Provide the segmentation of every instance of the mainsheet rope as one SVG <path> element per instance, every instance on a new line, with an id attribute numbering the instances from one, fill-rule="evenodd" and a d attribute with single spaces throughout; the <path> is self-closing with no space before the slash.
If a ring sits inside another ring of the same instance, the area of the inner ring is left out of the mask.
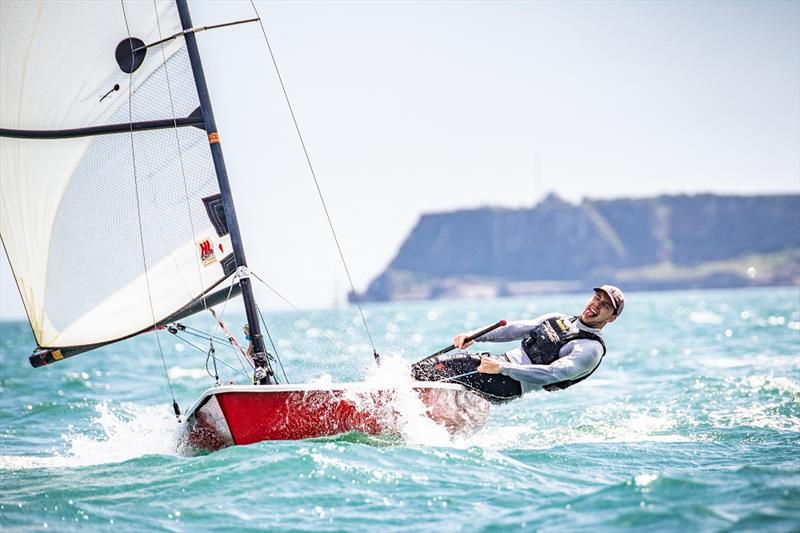
<path id="1" fill-rule="evenodd" d="M 343 266 L 354 297 L 365 330 L 377 362 L 379 357 L 372 337 L 348 267 L 336 233 L 322 192 L 307 149 L 287 91 L 281 75 L 262 20 L 253 0 L 249 0 L 258 20 L 267 49 L 274 67 L 283 93 L 305 157 L 326 217 Z"/>

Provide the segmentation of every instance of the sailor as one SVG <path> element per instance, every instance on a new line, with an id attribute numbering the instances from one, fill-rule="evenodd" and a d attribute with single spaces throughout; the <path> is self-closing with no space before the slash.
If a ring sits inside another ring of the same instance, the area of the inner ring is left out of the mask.
<path id="1" fill-rule="evenodd" d="M 555 391 L 567 388 L 589 377 L 599 366 L 606 352 L 605 344 L 601 337 L 603 327 L 616 320 L 623 310 L 625 300 L 623 292 L 617 286 L 603 285 L 596 288 L 579 316 L 570 316 L 559 313 L 545 314 L 535 319 L 510 322 L 473 340 L 469 340 L 471 333 L 461 333 L 454 338 L 453 345 L 459 349 L 465 349 L 475 342 L 505 342 L 520 340 L 520 345 L 502 355 L 461 353 L 432 356 L 412 365 L 412 376 L 419 381 L 439 381 L 459 383 L 473 390 L 493 403 L 502 404 L 535 390 Z"/>

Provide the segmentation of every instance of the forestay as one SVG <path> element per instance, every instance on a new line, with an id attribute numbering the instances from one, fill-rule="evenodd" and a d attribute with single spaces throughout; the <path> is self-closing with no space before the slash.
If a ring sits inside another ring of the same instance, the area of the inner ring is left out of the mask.
<path id="1" fill-rule="evenodd" d="M 146 330 L 210 290 L 235 270 L 224 214 L 216 201 L 219 193 L 206 135 L 197 111 L 199 105 L 184 38 L 177 38 L 147 49 L 141 64 L 130 74 L 123 71 L 114 54 L 119 48 L 130 61 L 132 36 L 149 45 L 182 31 L 174 1 L 66 1 L 2 0 L 0 12 L 0 234 L 39 347 L 53 348 L 82 346 L 109 342 Z M 197 125 L 152 129 L 152 121 L 165 121 L 172 127 L 182 120 Z"/>

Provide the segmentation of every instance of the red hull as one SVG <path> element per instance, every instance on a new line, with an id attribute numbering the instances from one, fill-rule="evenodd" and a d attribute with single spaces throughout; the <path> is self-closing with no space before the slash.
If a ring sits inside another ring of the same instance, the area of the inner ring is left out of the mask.
<path id="1" fill-rule="evenodd" d="M 401 433 L 403 416 L 398 410 L 400 392 L 396 389 L 382 389 L 368 388 L 360 384 L 344 384 L 330 387 L 288 386 L 234 386 L 209 389 L 187 415 L 189 442 L 193 447 L 214 450 L 234 444 L 241 445 L 267 440 L 295 440 L 333 435 L 353 431 L 372 435 Z M 489 403 L 457 385 L 417 383 L 414 389 L 428 417 L 447 428 L 452 433 L 476 431 L 488 417 Z"/>

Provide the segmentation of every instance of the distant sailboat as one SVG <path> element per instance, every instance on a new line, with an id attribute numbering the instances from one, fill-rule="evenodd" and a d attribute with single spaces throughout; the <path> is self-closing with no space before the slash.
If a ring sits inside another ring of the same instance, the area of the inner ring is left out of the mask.
<path id="1" fill-rule="evenodd" d="M 166 326 L 241 293 L 252 344 L 248 359 L 258 384 L 215 386 L 205 391 L 185 415 L 191 443 L 209 449 L 270 439 L 298 439 L 354 431 L 374 434 L 394 431 L 392 402 L 398 390 L 371 388 L 365 384 L 305 385 L 278 384 L 265 346 L 221 147 L 195 36 L 196 31 L 254 21 L 258 18 L 194 29 L 186 0 L 172 0 L 75 3 L 61 0 L 4 0 L 0 5 L 0 234 L 38 347 L 29 359 L 37 367 Z M 474 429 L 486 420 L 489 403 L 455 383 L 414 383 L 414 388 L 433 419 L 454 431 Z"/>

